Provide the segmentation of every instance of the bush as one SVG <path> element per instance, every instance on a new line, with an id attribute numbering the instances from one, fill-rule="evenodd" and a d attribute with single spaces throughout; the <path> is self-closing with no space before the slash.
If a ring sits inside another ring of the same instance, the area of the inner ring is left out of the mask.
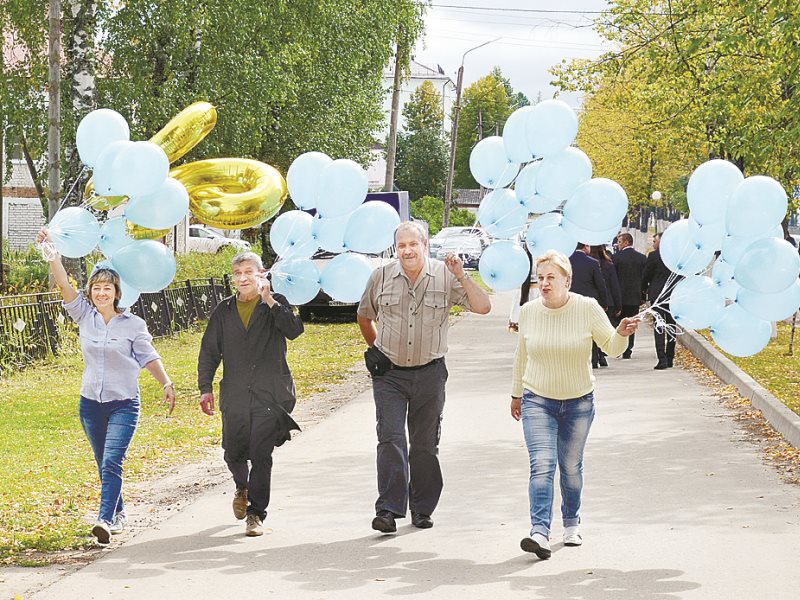
<path id="1" fill-rule="evenodd" d="M 432 237 L 442 229 L 444 201 L 440 199 L 430 196 L 425 196 L 411 202 L 411 215 L 416 219 L 421 219 L 427 221 L 429 228 L 429 236 Z M 452 208 L 449 215 L 449 226 L 472 226 L 476 224 L 477 218 L 475 214 L 465 209 Z"/>

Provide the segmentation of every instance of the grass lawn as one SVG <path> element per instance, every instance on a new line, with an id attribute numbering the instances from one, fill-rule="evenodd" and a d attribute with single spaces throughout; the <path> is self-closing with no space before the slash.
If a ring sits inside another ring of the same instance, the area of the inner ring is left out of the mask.
<path id="1" fill-rule="evenodd" d="M 771 340 L 766 348 L 754 356 L 742 358 L 733 356 L 722 351 L 724 355 L 769 391 L 794 412 L 800 415 L 800 330 L 795 332 L 794 349 L 793 356 L 787 356 L 791 326 L 784 323 L 778 323 L 778 337 Z M 707 329 L 699 332 L 713 344 L 713 340 Z"/>
<path id="2" fill-rule="evenodd" d="M 0 557 L 0 561 L 25 564 L 25 551 L 49 551 L 82 547 L 87 544 L 89 526 L 86 515 L 95 516 L 99 499 L 99 480 L 90 448 L 78 420 L 78 400 L 83 364 L 77 347 L 75 345 L 62 355 L 0 380 Z M 198 450 L 219 445 L 221 433 L 219 414 L 207 418 L 198 408 L 199 395 L 196 384 L 196 360 L 203 329 L 156 341 L 156 346 L 176 387 L 177 401 L 173 415 L 169 416 L 161 399 L 161 388 L 146 370 L 141 374 L 142 413 L 138 429 L 126 459 L 125 476 L 128 481 L 147 479 L 178 463 L 197 460 Z M 289 344 L 289 363 L 294 375 L 299 402 L 341 380 L 362 355 L 363 345 L 356 323 L 309 323 L 303 335 Z"/>

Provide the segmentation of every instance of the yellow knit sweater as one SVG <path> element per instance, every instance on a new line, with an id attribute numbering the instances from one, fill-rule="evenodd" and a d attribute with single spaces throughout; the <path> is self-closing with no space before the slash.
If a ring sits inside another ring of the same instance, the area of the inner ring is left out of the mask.
<path id="1" fill-rule="evenodd" d="M 519 338 L 513 367 L 512 396 L 521 398 L 524 388 L 546 398 L 562 400 L 580 397 L 593 391 L 595 379 L 591 367 L 591 351 L 593 339 L 608 355 L 619 356 L 627 347 L 627 339 L 616 332 L 596 300 L 570 292 L 567 304 L 557 309 L 551 309 L 544 306 L 541 298 L 528 302 L 521 309 L 519 321 Z"/>

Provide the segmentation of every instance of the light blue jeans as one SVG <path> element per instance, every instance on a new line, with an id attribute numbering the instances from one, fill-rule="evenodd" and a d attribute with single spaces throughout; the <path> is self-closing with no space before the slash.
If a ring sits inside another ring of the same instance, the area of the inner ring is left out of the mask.
<path id="1" fill-rule="evenodd" d="M 121 491 L 122 483 L 123 462 L 129 445 L 133 437 L 139 419 L 140 403 L 139 399 L 99 402 L 81 396 L 79 408 L 80 421 L 93 451 L 101 481 L 101 496 L 98 519 L 110 524 L 115 514 L 124 511 L 124 504 Z"/>
<path id="2" fill-rule="evenodd" d="M 583 483 L 583 457 L 585 445 L 595 413 L 593 392 L 575 399 L 557 400 L 541 397 L 525 389 L 522 401 L 522 423 L 530 460 L 529 498 L 530 504 L 531 534 L 540 533 L 549 538 L 552 514 L 554 475 L 557 464 L 559 468 L 562 500 L 561 509 L 564 527 L 579 525 L 580 519 L 579 513 Z"/>

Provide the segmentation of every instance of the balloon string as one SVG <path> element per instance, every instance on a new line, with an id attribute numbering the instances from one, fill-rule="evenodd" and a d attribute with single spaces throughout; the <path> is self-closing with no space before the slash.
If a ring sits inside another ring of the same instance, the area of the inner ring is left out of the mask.
<path id="1" fill-rule="evenodd" d="M 282 281 L 287 280 L 291 277 L 293 279 L 299 281 L 312 281 L 316 283 L 320 283 L 319 278 L 306 277 L 306 276 L 293 275 L 279 271 L 274 270 L 274 267 L 267 272 L 272 274 L 273 277 L 282 280 Z"/>
<path id="2" fill-rule="evenodd" d="M 50 241 L 46 240 L 38 245 L 37 246 L 43 258 L 48 262 L 55 260 L 59 255 L 55 245 Z"/>
<path id="3" fill-rule="evenodd" d="M 77 185 L 80 181 L 87 168 L 86 165 L 83 165 L 78 175 L 67 193 L 64 197 L 59 206 L 56 212 L 58 212 L 64 205 L 68 199 L 71 195 Z"/>

